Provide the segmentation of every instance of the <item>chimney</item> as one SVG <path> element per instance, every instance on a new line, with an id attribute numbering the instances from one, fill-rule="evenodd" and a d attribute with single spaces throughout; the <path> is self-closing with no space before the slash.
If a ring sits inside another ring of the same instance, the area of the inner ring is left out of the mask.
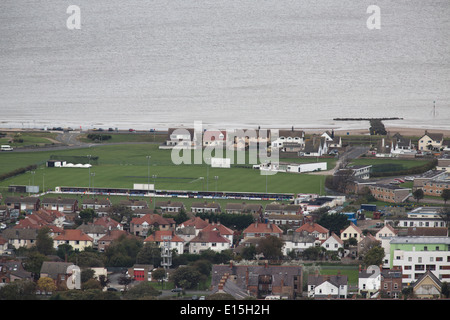
<path id="1" fill-rule="evenodd" d="M 268 268 L 268 260 L 265 260 L 265 268 Z"/>
<path id="2" fill-rule="evenodd" d="M 234 261 L 230 260 L 230 269 L 233 268 L 233 262 Z"/>

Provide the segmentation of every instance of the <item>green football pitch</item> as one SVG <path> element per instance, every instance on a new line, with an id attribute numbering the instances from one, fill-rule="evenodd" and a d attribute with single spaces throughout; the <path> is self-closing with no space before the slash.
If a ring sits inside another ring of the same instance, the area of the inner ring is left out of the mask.
<path id="1" fill-rule="evenodd" d="M 0 181 L 0 193 L 6 194 L 9 185 L 38 185 L 41 190 L 54 190 L 56 186 L 133 188 L 134 183 L 146 183 L 155 184 L 155 188 L 159 190 L 231 191 L 252 192 L 287 193 L 323 193 L 325 176 L 309 174 L 279 173 L 268 176 L 261 175 L 259 170 L 253 169 L 251 165 L 234 165 L 230 168 L 213 168 L 205 164 L 185 164 L 175 165 L 171 159 L 172 150 L 160 150 L 157 144 L 123 144 L 119 145 L 100 145 L 87 148 L 57 151 L 0 153 L 0 174 L 33 164 L 38 164 L 37 169 Z M 60 159 L 69 162 L 76 161 L 91 162 L 92 168 L 46 168 L 46 161 L 50 159 Z M 279 159 L 286 162 L 316 162 L 317 158 Z M 335 166 L 335 159 L 319 160 L 327 162 L 329 169 Z"/>

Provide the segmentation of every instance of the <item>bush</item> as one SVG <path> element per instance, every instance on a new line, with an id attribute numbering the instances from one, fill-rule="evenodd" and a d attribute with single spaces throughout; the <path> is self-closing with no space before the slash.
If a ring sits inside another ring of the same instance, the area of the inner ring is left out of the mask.
<path id="1" fill-rule="evenodd" d="M 111 135 L 95 134 L 89 134 L 88 133 L 87 138 L 94 141 L 103 141 L 110 140 L 112 138 Z"/>
<path id="2" fill-rule="evenodd" d="M 29 166 L 16 169 L 12 171 L 0 175 L 0 181 L 16 176 L 31 170 L 34 170 L 38 167 L 35 165 L 29 165 Z"/>

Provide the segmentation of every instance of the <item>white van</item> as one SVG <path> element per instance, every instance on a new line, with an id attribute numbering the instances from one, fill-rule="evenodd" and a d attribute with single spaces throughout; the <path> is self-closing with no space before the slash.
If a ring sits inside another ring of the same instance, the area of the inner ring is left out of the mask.
<path id="1" fill-rule="evenodd" d="M 7 145 L 1 145 L 0 150 L 3 151 L 12 151 L 13 149 L 11 146 Z"/>

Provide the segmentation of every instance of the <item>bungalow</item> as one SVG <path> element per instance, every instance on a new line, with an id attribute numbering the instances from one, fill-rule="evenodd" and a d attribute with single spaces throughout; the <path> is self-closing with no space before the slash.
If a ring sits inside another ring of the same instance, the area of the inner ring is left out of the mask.
<path id="1" fill-rule="evenodd" d="M 203 147 L 225 147 L 226 143 L 227 132 L 224 130 L 219 130 L 207 129 L 207 130 L 203 132 Z"/>
<path id="2" fill-rule="evenodd" d="M 97 199 L 87 198 L 89 199 L 84 199 L 81 208 L 82 210 L 87 209 L 92 209 L 95 211 L 107 212 L 110 207 L 111 209 L 112 204 L 110 200 L 108 199 Z"/>
<path id="3" fill-rule="evenodd" d="M 180 201 L 181 202 L 173 202 L 169 200 L 170 201 L 159 201 L 155 203 L 156 208 L 160 208 L 163 214 L 164 213 L 178 213 L 185 209 L 184 203 Z"/>
<path id="4" fill-rule="evenodd" d="M 227 203 L 225 209 L 225 213 L 230 214 L 238 214 L 243 213 L 245 205 L 245 203 Z"/>
<path id="5" fill-rule="evenodd" d="M 120 201 L 120 205 L 124 206 L 134 211 L 134 210 L 141 209 L 146 209 L 148 208 L 148 204 L 147 201 L 143 200 L 122 200 L 124 201 Z"/>
<path id="6" fill-rule="evenodd" d="M 220 234 L 220 231 L 216 230 L 205 231 L 201 230 L 198 235 L 189 242 L 189 253 L 196 254 L 200 253 L 205 250 L 211 250 L 216 252 L 220 252 L 231 248 L 231 244 L 229 240 Z"/>
<path id="7" fill-rule="evenodd" d="M 302 130 L 296 130 L 293 128 L 290 130 L 278 130 L 278 139 L 271 141 L 271 147 L 280 149 L 283 152 L 289 152 L 289 148 L 295 148 L 295 145 L 302 148 L 304 145 L 305 132 Z"/>
<path id="8" fill-rule="evenodd" d="M 76 229 L 70 230 L 72 229 L 65 229 L 63 233 L 53 238 L 53 245 L 56 250 L 59 245 L 66 244 L 70 245 L 74 250 L 82 251 L 88 247 L 93 247 L 94 242 L 93 238 L 84 233 L 82 230 Z"/>
<path id="9" fill-rule="evenodd" d="M 307 287 L 307 293 L 309 297 L 317 299 L 324 298 L 344 299 L 347 297 L 348 289 L 348 277 L 345 275 L 340 275 L 340 273 L 337 275 L 320 275 L 316 272 L 315 274 L 311 274 L 308 276 Z"/>
<path id="10" fill-rule="evenodd" d="M 191 211 L 194 213 L 219 213 L 221 210 L 220 204 L 218 203 L 208 203 L 205 201 L 206 202 L 198 203 L 192 203 L 191 207 Z"/>
<path id="11" fill-rule="evenodd" d="M 168 149 L 176 147 L 183 148 L 191 148 L 194 146 L 195 132 L 194 128 L 168 128 L 168 137 L 166 141 L 158 148 L 163 149 Z"/>

